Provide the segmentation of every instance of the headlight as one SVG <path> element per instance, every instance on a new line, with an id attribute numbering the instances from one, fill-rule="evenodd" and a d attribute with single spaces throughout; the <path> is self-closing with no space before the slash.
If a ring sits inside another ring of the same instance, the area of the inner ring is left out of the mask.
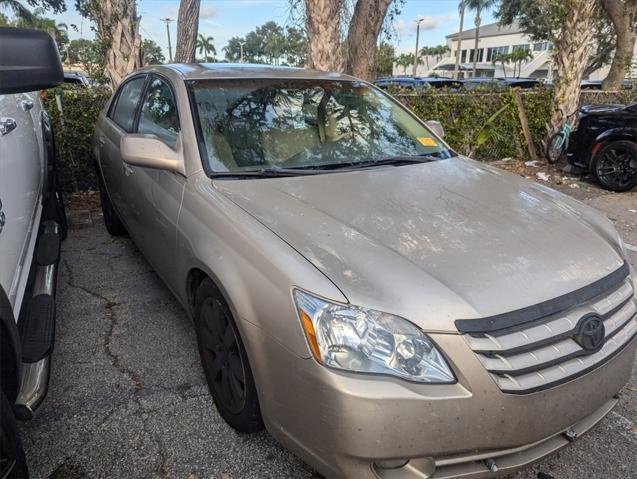
<path id="1" fill-rule="evenodd" d="M 303 327 L 311 350 L 316 360 L 326 366 L 354 372 L 392 375 L 409 380 L 426 383 L 455 383 L 455 378 L 445 360 L 425 334 L 413 324 L 402 318 L 386 313 L 360 307 L 332 303 L 298 290 L 294 290 L 294 298 Z"/>

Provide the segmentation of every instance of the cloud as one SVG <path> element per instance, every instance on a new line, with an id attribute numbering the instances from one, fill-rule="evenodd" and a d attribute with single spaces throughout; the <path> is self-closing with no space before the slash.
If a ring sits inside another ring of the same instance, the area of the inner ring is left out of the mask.
<path id="1" fill-rule="evenodd" d="M 457 15 L 451 13 L 446 15 L 430 16 L 424 15 L 419 17 L 421 20 L 420 26 L 421 30 L 433 30 L 437 28 L 442 24 L 448 23 L 457 18 Z"/>
<path id="2" fill-rule="evenodd" d="M 204 5 L 206 6 L 201 6 L 200 11 L 200 16 L 199 14 L 200 19 L 206 20 L 209 19 L 214 18 L 218 13 L 217 8 L 213 6 L 209 5 Z"/>

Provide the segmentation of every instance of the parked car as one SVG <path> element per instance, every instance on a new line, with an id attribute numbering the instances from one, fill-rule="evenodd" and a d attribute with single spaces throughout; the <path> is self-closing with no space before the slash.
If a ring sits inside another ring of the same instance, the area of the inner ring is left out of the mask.
<path id="1" fill-rule="evenodd" d="M 464 80 L 463 82 L 465 89 L 470 90 L 477 88 L 493 89 L 498 90 L 514 87 L 524 89 L 531 89 L 542 85 L 542 81 L 540 79 L 532 78 L 518 78 L 520 77 L 505 78 L 477 77 L 475 78 L 469 78 Z"/>
<path id="2" fill-rule="evenodd" d="M 58 186 L 53 133 L 49 119 L 40 102 L 38 91 L 62 83 L 63 75 L 56 44 L 47 33 L 33 30 L 1 27 L 0 33 L 0 150 L 0 477 L 28 478 L 27 466 L 14 419 L 30 419 L 41 404 L 47 392 L 50 363 L 54 340 L 56 275 L 60 252 L 60 242 L 66 231 L 66 220 Z"/>
<path id="3" fill-rule="evenodd" d="M 602 90 L 602 80 L 582 80 L 581 85 L 581 89 L 586 90 Z M 621 89 L 633 89 L 633 81 L 629 80 L 623 80 L 621 83 Z"/>
<path id="4" fill-rule="evenodd" d="M 570 163 L 586 172 L 590 172 L 594 177 L 604 188 L 614 191 L 627 191 L 637 186 L 637 103 L 630 106 L 607 104 L 605 105 L 588 105 L 580 108 L 579 123 L 577 129 L 571 134 L 567 156 Z"/>
<path id="5" fill-rule="evenodd" d="M 404 106 L 365 82 L 345 75 L 290 68 L 233 64 L 179 65 L 145 67 L 125 79 L 99 117 L 93 140 L 105 223 L 112 235 L 127 232 L 194 321 L 202 365 L 216 408 L 228 424 L 244 434 L 265 427 L 274 437 L 328 477 L 382 478 L 413 477 L 478 477 L 513 471 L 573 441 L 603 418 L 617 402 L 616 396 L 630 376 L 637 340 L 636 276 L 627 262 L 624 246 L 611 222 L 598 212 L 558 192 L 458 155 Z"/>
<path id="6" fill-rule="evenodd" d="M 411 90 L 419 87 L 420 85 L 418 80 L 411 77 L 394 77 L 390 78 L 384 78 L 375 80 L 374 83 L 376 86 L 382 89 L 386 89 L 392 87 L 396 87 Z"/>
<path id="7" fill-rule="evenodd" d="M 85 75 L 80 72 L 73 71 L 64 72 L 64 83 L 71 84 L 84 87 L 89 88 L 91 85 L 89 81 Z"/>

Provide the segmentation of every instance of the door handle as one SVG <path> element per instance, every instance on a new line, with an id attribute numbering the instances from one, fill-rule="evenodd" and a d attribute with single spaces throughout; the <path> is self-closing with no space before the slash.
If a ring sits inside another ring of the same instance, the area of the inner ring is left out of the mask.
<path id="1" fill-rule="evenodd" d="M 99 142 L 100 146 L 104 146 L 106 142 L 106 140 L 104 136 L 100 136 L 98 139 L 98 144 Z"/>
<path id="2" fill-rule="evenodd" d="M 34 102 L 32 100 L 28 99 L 24 99 L 19 101 L 19 105 L 22 110 L 26 112 L 27 111 L 31 110 L 34 106 Z"/>
<path id="3" fill-rule="evenodd" d="M 12 131 L 17 127 L 17 123 L 14 118 L 8 117 L 3 117 L 1 118 L 0 119 L 0 134 L 4 136 Z"/>
<path id="4" fill-rule="evenodd" d="M 2 233 L 4 227 L 6 222 L 6 217 L 4 211 L 2 211 L 2 202 L 0 199 L 0 233 Z"/>
<path id="5" fill-rule="evenodd" d="M 125 162 L 123 162 L 123 170 L 125 175 L 128 176 L 129 176 L 134 173 L 134 169 L 129 165 Z"/>

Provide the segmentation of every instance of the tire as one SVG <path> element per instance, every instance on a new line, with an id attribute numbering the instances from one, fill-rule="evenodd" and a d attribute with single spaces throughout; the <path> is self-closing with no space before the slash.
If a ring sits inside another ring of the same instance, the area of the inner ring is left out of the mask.
<path id="1" fill-rule="evenodd" d="M 627 191 L 637 186 L 637 143 L 625 140 L 611 141 L 599 149 L 592 162 L 592 172 L 595 178 L 604 189 L 619 192 Z"/>
<path id="2" fill-rule="evenodd" d="M 263 429 L 263 425 L 256 388 L 247 355 L 234 320 L 224 299 L 210 279 L 205 278 L 197 290 L 195 301 L 195 323 L 199 353 L 210 392 L 220 415 L 231 427 L 241 433 L 253 433 Z"/>
<path id="3" fill-rule="evenodd" d="M 0 389 L 0 477 L 25 479 L 29 477 L 28 469 L 21 441 L 17 429 L 12 407 L 4 393 Z"/>
<path id="4" fill-rule="evenodd" d="M 564 157 L 566 148 L 566 141 L 561 133 L 557 133 L 551 136 L 547 144 L 545 155 L 547 159 L 550 164 L 556 164 Z"/>
<path id="5" fill-rule="evenodd" d="M 115 236 L 122 236 L 127 233 L 126 229 L 120 219 L 111 202 L 100 174 L 98 170 L 97 174 L 99 179 L 99 186 L 101 205 L 105 226 L 110 235 Z"/>

